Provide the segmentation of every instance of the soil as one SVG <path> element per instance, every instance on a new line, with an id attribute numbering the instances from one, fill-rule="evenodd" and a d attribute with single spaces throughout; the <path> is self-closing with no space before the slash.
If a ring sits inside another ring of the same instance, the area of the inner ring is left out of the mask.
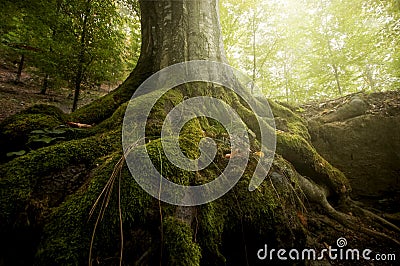
<path id="1" fill-rule="evenodd" d="M 57 89 L 49 88 L 47 93 L 44 95 L 40 94 L 41 86 L 41 79 L 34 74 L 27 71 L 22 73 L 20 82 L 16 83 L 15 81 L 17 66 L 3 62 L 0 62 L 0 104 L 1 108 L 0 117 L 0 122 L 6 118 L 35 104 L 48 104 L 55 105 L 66 113 L 69 113 L 71 109 L 73 100 L 73 90 L 69 88 L 61 88 Z M 81 96 L 78 103 L 79 107 L 83 106 L 108 93 L 109 87 L 103 86 L 97 90 L 91 89 L 86 89 L 81 92 Z"/>

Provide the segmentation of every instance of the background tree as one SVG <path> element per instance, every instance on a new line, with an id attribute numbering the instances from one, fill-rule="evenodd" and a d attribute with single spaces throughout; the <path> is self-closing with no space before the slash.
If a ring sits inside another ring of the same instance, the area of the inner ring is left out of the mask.
<path id="1" fill-rule="evenodd" d="M 271 96 L 288 100 L 303 101 L 311 98 L 328 97 L 360 91 L 377 91 L 398 88 L 398 82 L 397 67 L 392 63 L 398 60 L 395 53 L 397 40 L 394 36 L 399 21 L 396 13 L 395 2 L 365 1 L 338 1 L 334 0 L 314 1 L 255 1 L 254 6 L 258 9 L 257 30 L 256 34 L 252 34 L 253 22 L 250 15 L 250 8 L 240 1 L 222 1 L 221 10 L 221 17 L 223 32 L 228 33 L 234 21 L 237 25 L 234 38 L 227 34 L 225 39 L 227 54 L 231 64 L 251 75 L 254 65 L 244 62 L 253 56 L 252 50 L 247 48 L 251 42 L 251 35 L 258 36 L 256 61 L 260 62 L 259 75 L 256 83 L 264 88 L 269 88 L 265 93 Z M 233 14 L 240 14 L 236 18 Z"/>
<path id="2" fill-rule="evenodd" d="M 120 16 L 127 6 L 131 6 L 129 2 L 103 1 L 86 1 L 82 0 L 70 1 L 56 0 L 52 1 L 4 1 L 5 9 L 11 11 L 3 13 L 5 23 L 2 29 L 4 36 L 2 42 L 4 49 L 11 47 L 17 48 L 30 56 L 28 64 L 33 67 L 37 75 L 43 76 L 42 94 L 46 92 L 49 82 L 63 86 L 68 85 L 74 89 L 73 109 L 76 109 L 82 84 L 88 87 L 95 87 L 104 82 L 117 83 L 126 77 L 126 71 L 132 69 L 132 63 L 138 58 L 131 46 L 136 46 L 137 52 L 140 40 L 138 36 L 138 13 L 133 13 L 129 16 Z"/>

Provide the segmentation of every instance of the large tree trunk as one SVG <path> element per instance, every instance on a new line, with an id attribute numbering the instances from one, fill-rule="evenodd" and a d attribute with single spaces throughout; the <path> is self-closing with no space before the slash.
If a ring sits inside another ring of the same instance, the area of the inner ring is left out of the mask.
<path id="1" fill-rule="evenodd" d="M 220 62 L 226 61 L 224 52 L 220 26 L 217 0 L 163 1 L 154 1 L 140 0 L 142 40 L 141 53 L 138 63 L 138 68 L 142 68 L 154 72 L 173 64 L 193 60 L 199 60 L 203 59 Z"/>
<path id="2" fill-rule="evenodd" d="M 135 68 L 124 83 L 106 97 L 99 99 L 96 103 L 82 108 L 72 115 L 74 120 L 90 124 L 97 123 L 111 116 L 117 107 L 129 100 L 136 89 L 141 83 L 151 75 L 164 67 L 177 63 L 193 60 L 198 60 L 205 59 L 213 61 L 226 63 L 226 59 L 222 39 L 219 17 L 218 4 L 218 0 L 166 0 L 158 1 L 140 0 L 141 18 L 141 32 L 142 36 L 141 53 Z M 100 104 L 103 108 L 97 108 Z"/>

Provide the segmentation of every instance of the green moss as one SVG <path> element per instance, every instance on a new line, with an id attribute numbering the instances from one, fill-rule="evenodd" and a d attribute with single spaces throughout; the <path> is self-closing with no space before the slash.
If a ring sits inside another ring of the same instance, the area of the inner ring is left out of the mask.
<path id="1" fill-rule="evenodd" d="M 103 121 L 98 125 L 90 129 L 91 133 L 92 134 L 96 134 L 106 132 L 110 130 L 117 129 L 117 128 L 121 130 L 124 117 L 128 102 L 127 102 L 118 107 L 118 108 L 113 114 L 112 116 L 108 118 Z"/>
<path id="2" fill-rule="evenodd" d="M 122 155 L 120 152 L 116 152 L 99 160 L 100 166 L 92 171 L 91 178 L 88 184 L 84 186 L 73 195 L 70 196 L 62 205 L 55 209 L 44 229 L 44 234 L 36 256 L 39 265 L 81 265 L 88 261 L 89 253 L 90 241 L 96 219 L 99 214 L 101 202 L 99 204 L 92 218 L 89 220 L 89 212 L 106 183 L 112 174 L 115 166 Z M 114 257 L 115 261 L 107 261 L 107 264 L 117 264 L 119 248 L 119 222 L 117 190 L 119 180 L 121 180 L 121 203 L 123 218 L 123 223 L 125 228 L 132 228 L 132 225 L 139 226 L 144 230 L 151 225 L 155 200 L 138 186 L 136 182 L 133 182 L 128 169 L 124 167 L 114 183 L 110 201 L 104 216 L 98 226 L 94 240 L 93 254 L 93 258 L 105 263 L 107 258 Z M 129 230 L 125 232 L 128 235 Z"/>
<path id="3" fill-rule="evenodd" d="M 103 156 L 119 147 L 119 137 L 112 134 L 107 135 L 101 135 L 81 140 L 76 140 L 62 143 L 36 150 L 0 166 L 0 193 L 1 191 L 0 200 L 1 212 L 0 216 L 2 228 L 9 226 L 14 222 L 20 212 L 23 211 L 35 189 L 40 179 L 55 171 L 62 169 L 72 164 L 80 164 L 84 163 L 90 166 L 99 157 Z"/>
<path id="4" fill-rule="evenodd" d="M 33 106 L 32 106 L 25 110 L 20 113 L 23 114 L 45 114 L 56 118 L 62 121 L 65 121 L 67 116 L 58 108 L 52 105 L 42 104 L 38 104 Z"/>
<path id="5" fill-rule="evenodd" d="M 111 116 L 121 103 L 114 97 L 116 92 L 113 92 L 97 100 L 92 103 L 79 109 L 72 113 L 68 117 L 70 121 L 78 122 L 88 124 L 96 124 L 102 121 Z"/>
<path id="6" fill-rule="evenodd" d="M 14 140 L 26 135 L 31 131 L 37 129 L 52 128 L 64 124 L 64 120 L 65 116 L 62 111 L 57 108 L 53 106 L 47 105 L 35 105 L 15 115 L 8 118 L 0 124 L 0 131 L 2 135 L 1 138 L 7 138 L 9 142 Z"/>
<path id="7" fill-rule="evenodd" d="M 65 116 L 58 108 L 48 105 L 35 105 L 15 115 L 8 118 L 0 124 L 0 145 L 1 149 L 0 154 L 0 161 L 7 161 L 6 154 L 8 152 L 18 151 L 23 149 L 26 150 L 28 149 L 27 145 L 30 132 L 34 130 L 49 129 L 65 124 L 64 120 Z"/>
<path id="8" fill-rule="evenodd" d="M 229 210 L 228 206 L 216 203 L 217 202 L 212 202 L 205 205 L 200 206 L 197 211 L 198 213 L 198 230 L 196 236 L 198 242 L 202 249 L 202 256 L 201 260 L 203 265 L 207 264 L 212 265 L 220 265 L 226 263 L 226 259 L 221 252 L 222 242 L 222 233 L 223 235 L 226 220 L 225 217 L 227 217 Z"/>
<path id="9" fill-rule="evenodd" d="M 200 265 L 201 251 L 199 245 L 193 241 L 193 233 L 190 227 L 185 223 L 173 217 L 169 217 L 164 220 L 163 224 L 164 228 L 164 245 L 166 257 L 166 261 L 168 262 L 168 265 L 177 265 L 175 266 L 184 265 Z"/>
<path id="10" fill-rule="evenodd" d="M 39 129 L 52 128 L 63 124 L 63 122 L 55 117 L 45 114 L 19 114 L 14 116 L 0 125 L 2 134 L 1 138 L 13 142 L 17 141 L 21 141 L 21 139 L 26 137 L 31 131 Z"/>
<path id="11" fill-rule="evenodd" d="M 194 219 L 190 225 L 176 218 L 176 206 L 162 203 L 150 196 L 136 183 L 126 166 L 116 172 L 116 177 L 107 210 L 98 226 L 94 240 L 93 257 L 102 264 L 114 265 L 118 263 L 120 243 L 119 230 L 118 191 L 121 187 L 121 207 L 126 248 L 124 264 L 132 265 L 145 255 L 142 263 L 152 265 L 159 262 L 160 247 L 163 249 L 163 262 L 168 265 L 198 265 L 245 264 L 243 250 L 247 247 L 249 252 L 257 249 L 267 241 L 277 244 L 290 243 L 289 247 L 302 242 L 305 238 L 303 228 L 297 217 L 301 204 L 296 201 L 296 186 L 297 171 L 310 177 L 322 186 L 327 186 L 336 193 L 349 185 L 346 178 L 322 158 L 308 142 L 309 137 L 305 121 L 286 108 L 272 102 L 271 106 L 282 127 L 278 134 L 277 152 L 284 157 L 277 155 L 269 174 L 259 188 L 252 192 L 248 191 L 248 185 L 259 158 L 253 154 L 248 163 L 247 169 L 235 187 L 222 197 L 211 203 L 197 207 Z M 17 222 L 28 229 L 30 221 L 21 221 L 20 214 L 24 212 L 31 200 L 35 200 L 36 192 L 41 189 L 40 180 L 70 165 L 86 164 L 90 172 L 86 177 L 85 184 L 66 198 L 63 203 L 52 209 L 45 223 L 35 261 L 37 265 L 78 265 L 87 264 L 91 237 L 99 209 L 88 219 L 89 211 L 111 176 L 122 154 L 120 144 L 121 124 L 125 115 L 127 95 L 116 92 L 69 116 L 68 120 L 98 125 L 84 132 L 94 136 L 61 143 L 34 151 L 0 166 L 0 186 L 1 230 L 8 230 Z M 165 156 L 159 135 L 164 118 L 169 111 L 183 100 L 183 93 L 178 90 L 172 90 L 161 98 L 154 107 L 147 124 L 147 134 L 151 137 L 145 148 L 155 167 L 168 179 L 179 184 L 190 185 L 208 182 L 221 174 L 229 160 L 224 156 L 231 151 L 226 133 L 218 122 L 203 117 L 190 120 L 182 129 L 178 140 L 182 151 L 188 157 L 194 159 L 199 156 L 199 141 L 206 136 L 215 138 L 218 145 L 217 155 L 210 167 L 198 172 L 184 171 L 170 163 Z M 261 131 L 256 116 L 234 96 L 230 102 L 252 131 L 259 137 Z M 138 163 L 137 167 L 143 178 L 148 176 L 148 166 Z M 251 152 L 259 151 L 258 141 L 251 139 Z M 135 237 L 138 230 L 150 238 L 145 240 Z M 146 101 L 138 101 L 133 108 L 141 109 Z M 218 91 L 219 98 L 232 97 L 222 91 Z M 63 120 L 55 114 L 46 113 L 58 122 Z M 257 262 L 255 256 L 249 257 L 250 264 Z M 261 126 L 267 128 L 268 124 L 265 120 Z M 160 212 L 164 218 L 161 225 Z M 295 170 L 288 162 L 293 162 Z M 140 247 L 141 252 L 134 248 Z"/>
<path id="12" fill-rule="evenodd" d="M 307 122 L 288 108 L 277 103 L 273 101 L 268 101 L 274 115 L 276 124 L 276 128 L 282 131 L 290 132 L 292 134 L 298 135 L 304 138 L 305 140 L 310 141 L 311 139 L 307 126 Z"/>
<path id="13" fill-rule="evenodd" d="M 178 167 L 171 163 L 164 163 L 169 161 L 168 160 L 164 152 L 162 143 L 160 138 L 156 140 L 152 141 L 146 145 L 146 149 L 148 154 L 157 170 L 162 173 L 164 177 L 178 184 L 185 185 L 189 185 L 195 181 L 196 172 L 190 172 L 182 169 Z M 199 151 L 196 142 L 189 138 L 182 136 L 179 141 L 181 146 L 182 152 L 188 157 L 193 159 L 198 157 Z M 148 166 L 142 164 L 137 166 L 140 170 L 139 171 L 145 176 L 148 171 L 146 168 Z M 171 139 L 174 143 L 177 140 Z M 166 145 L 168 145 L 168 140 L 166 140 Z"/>
<path id="14" fill-rule="evenodd" d="M 332 166 L 322 157 L 315 150 L 305 139 L 298 135 L 282 132 L 277 133 L 277 145 L 276 152 L 281 155 L 287 160 L 293 164 L 297 171 L 301 174 L 309 177 L 321 186 L 326 187 L 332 192 L 336 194 L 340 194 L 351 190 L 349 182 L 342 172 Z"/>

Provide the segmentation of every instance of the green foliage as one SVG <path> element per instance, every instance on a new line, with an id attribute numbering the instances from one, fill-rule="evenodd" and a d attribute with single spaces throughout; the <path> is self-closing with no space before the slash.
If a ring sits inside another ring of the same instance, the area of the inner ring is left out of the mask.
<path id="1" fill-rule="evenodd" d="M 123 80 L 131 70 L 137 59 L 140 45 L 138 11 L 131 8 L 129 1 L 72 0 L 74 1 L 55 0 L 47 1 L 37 0 L 26 3 L 22 1 L 7 1 L 3 3 L 1 18 L 3 23 L 0 28 L 1 40 L 0 50 L 1 54 L 14 54 L 14 59 L 20 54 L 26 55 L 27 66 L 43 78 L 43 86 L 69 86 L 74 89 L 77 83 L 85 88 L 95 88 L 102 84 L 107 84 L 111 86 Z"/>
<path id="2" fill-rule="evenodd" d="M 34 130 L 30 132 L 30 135 L 28 141 L 28 145 L 34 142 L 39 143 L 43 143 L 48 145 L 57 140 L 65 139 L 65 136 L 62 135 L 65 135 L 68 131 L 69 130 L 74 130 L 76 129 L 71 129 L 64 126 L 60 126 L 50 129 Z"/>
<path id="3" fill-rule="evenodd" d="M 255 82 L 268 96 L 288 101 L 299 102 L 315 98 L 330 97 L 361 91 L 378 91 L 398 88 L 400 83 L 399 66 L 399 43 L 398 36 L 400 9 L 391 1 L 309 0 L 296 1 L 288 0 L 260 1 L 221 0 L 221 20 L 225 46 L 230 63 L 254 78 Z"/>

